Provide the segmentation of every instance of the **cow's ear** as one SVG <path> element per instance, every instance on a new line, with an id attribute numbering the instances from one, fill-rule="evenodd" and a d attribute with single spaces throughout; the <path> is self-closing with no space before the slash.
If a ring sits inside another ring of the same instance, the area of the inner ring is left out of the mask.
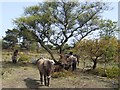
<path id="1" fill-rule="evenodd" d="M 50 62 L 54 65 L 55 64 L 54 60 L 50 60 Z"/>

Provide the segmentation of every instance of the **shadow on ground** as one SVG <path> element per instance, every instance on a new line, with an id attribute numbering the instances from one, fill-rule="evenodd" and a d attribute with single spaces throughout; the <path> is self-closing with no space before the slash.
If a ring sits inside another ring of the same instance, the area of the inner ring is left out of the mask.
<path id="1" fill-rule="evenodd" d="M 39 88 L 44 85 L 41 85 L 39 80 L 29 78 L 25 78 L 27 79 L 24 79 L 25 85 L 26 83 L 27 88 L 35 88 L 33 89 L 37 88 Z"/>

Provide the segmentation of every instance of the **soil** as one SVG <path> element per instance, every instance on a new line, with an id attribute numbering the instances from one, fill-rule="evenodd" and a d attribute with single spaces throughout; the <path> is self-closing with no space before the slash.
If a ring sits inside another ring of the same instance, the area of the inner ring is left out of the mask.
<path id="1" fill-rule="evenodd" d="M 79 66 L 76 71 L 72 72 L 74 74 L 73 76 L 63 77 L 55 78 L 51 78 L 50 83 L 50 87 L 46 86 L 40 84 L 39 75 L 38 69 L 37 69 L 36 65 L 30 64 L 25 64 L 23 65 L 17 66 L 17 65 L 13 67 L 9 66 L 11 67 L 5 67 L 4 73 L 2 73 L 2 88 L 117 88 L 118 84 L 118 83 L 117 79 L 110 79 L 106 77 L 102 77 L 95 75 L 85 73 L 84 74 L 81 70 Z"/>

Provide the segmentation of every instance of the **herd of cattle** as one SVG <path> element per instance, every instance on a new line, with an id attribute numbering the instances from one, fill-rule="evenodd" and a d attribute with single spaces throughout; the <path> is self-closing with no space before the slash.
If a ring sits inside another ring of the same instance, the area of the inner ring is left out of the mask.
<path id="1" fill-rule="evenodd" d="M 45 86 L 49 86 L 50 84 L 50 79 L 51 75 L 53 72 L 57 72 L 61 70 L 62 69 L 70 70 L 69 69 L 71 68 L 72 71 L 75 71 L 76 69 L 77 64 L 79 64 L 79 59 L 77 55 L 68 54 L 70 55 L 66 54 L 60 54 L 60 58 L 58 62 L 57 63 L 53 60 L 44 58 L 45 57 L 40 58 L 36 61 L 36 65 L 37 64 L 40 75 L 40 79 L 42 86 L 43 84 L 43 76 L 44 78 L 44 84 Z"/>

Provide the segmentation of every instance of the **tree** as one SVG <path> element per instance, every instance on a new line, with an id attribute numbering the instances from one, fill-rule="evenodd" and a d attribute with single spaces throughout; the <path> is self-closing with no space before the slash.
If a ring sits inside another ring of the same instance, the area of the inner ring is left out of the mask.
<path id="1" fill-rule="evenodd" d="M 107 39 L 105 38 L 101 38 L 99 41 L 98 39 L 94 40 L 89 40 L 85 39 L 87 40 L 82 40 L 82 42 L 78 42 L 76 47 L 73 49 L 75 49 L 79 52 L 82 59 L 88 59 L 93 61 L 93 67 L 91 68 L 95 69 L 97 67 L 97 63 L 101 60 L 105 63 L 105 69 L 106 67 L 106 63 L 112 60 L 115 60 L 115 58 L 117 55 L 117 51 L 118 47 L 117 49 L 118 42 L 116 38 L 114 37 L 112 37 Z"/>
<path id="2" fill-rule="evenodd" d="M 86 44 L 88 40 L 86 39 L 85 39 L 81 40 L 81 41 L 76 43 L 76 45 L 73 49 L 73 51 L 75 51 L 79 56 L 83 62 L 83 71 L 86 66 L 87 59 L 88 61 L 90 58 L 88 53 L 87 52 L 87 48 L 89 47 L 88 44 Z"/>
<path id="3" fill-rule="evenodd" d="M 39 5 L 28 7 L 25 10 L 25 15 L 22 17 L 18 18 L 15 20 L 14 21 L 17 27 L 20 31 L 23 30 L 28 30 L 30 35 L 31 35 L 32 40 L 36 40 L 35 41 L 40 43 L 40 44 L 44 49 L 48 51 L 52 58 L 53 59 L 55 60 L 54 56 L 52 53 L 51 48 L 50 48 L 45 44 L 47 43 L 51 44 L 59 50 L 59 53 L 62 53 L 64 45 L 72 38 L 77 40 L 81 40 L 92 32 L 99 29 L 99 15 L 104 9 L 105 11 L 107 7 L 106 7 L 105 3 L 99 2 L 93 2 L 95 3 L 87 2 L 83 3 L 64 1 L 60 1 L 62 2 L 44 2 L 39 4 Z"/>
<path id="4" fill-rule="evenodd" d="M 115 36 L 115 32 L 116 34 L 119 30 L 117 27 L 117 22 L 113 21 L 109 19 L 107 20 L 101 20 L 100 28 L 101 27 L 102 27 L 100 31 L 99 31 L 101 39 L 102 37 L 105 38 L 103 37 L 110 38 L 111 36 Z"/>
<path id="5" fill-rule="evenodd" d="M 6 35 L 7 36 L 3 37 L 3 43 L 4 41 L 3 48 L 5 44 L 6 47 L 6 44 L 8 49 L 9 47 L 9 49 L 14 47 L 18 42 L 18 40 L 19 34 L 18 36 L 19 32 L 17 29 L 12 29 L 11 31 L 9 28 L 7 32 L 6 30 Z"/>
<path id="6" fill-rule="evenodd" d="M 104 71 L 106 75 L 106 67 L 107 63 L 114 60 L 115 62 L 116 58 L 117 56 L 118 58 L 118 51 L 117 53 L 118 49 L 118 40 L 114 37 L 110 37 L 109 35 L 109 38 L 106 38 L 107 36 L 103 38 L 101 38 L 100 43 L 100 44 L 104 46 L 103 47 L 102 51 L 103 49 L 103 54 L 102 59 L 104 62 Z"/>

